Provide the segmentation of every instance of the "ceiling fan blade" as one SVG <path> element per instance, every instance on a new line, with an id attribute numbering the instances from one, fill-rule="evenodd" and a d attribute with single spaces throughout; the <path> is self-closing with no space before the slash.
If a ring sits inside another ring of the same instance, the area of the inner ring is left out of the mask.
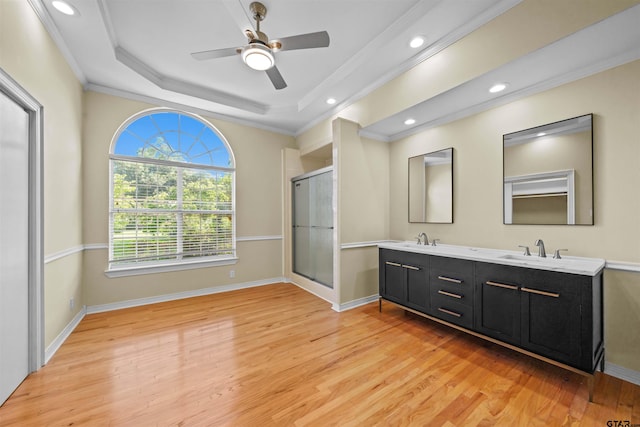
<path id="1" fill-rule="evenodd" d="M 310 33 L 287 37 L 274 40 L 281 44 L 280 50 L 287 50 L 306 49 L 313 48 L 328 47 L 330 43 L 330 39 L 328 34 L 325 30 L 320 32 Z"/>
<path id="2" fill-rule="evenodd" d="M 266 71 L 267 74 L 272 83 L 277 90 L 283 89 L 287 87 L 287 85 L 279 71 L 276 66 L 273 66 L 273 67 L 267 70 Z"/>
<path id="3" fill-rule="evenodd" d="M 238 52 L 238 48 L 234 47 L 232 48 L 226 48 L 210 50 L 191 53 L 192 57 L 197 60 L 205 60 L 218 58 L 236 55 Z"/>

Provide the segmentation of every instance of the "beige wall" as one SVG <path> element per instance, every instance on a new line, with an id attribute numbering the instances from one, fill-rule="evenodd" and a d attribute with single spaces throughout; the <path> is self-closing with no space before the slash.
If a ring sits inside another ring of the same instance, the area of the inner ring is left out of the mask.
<path id="1" fill-rule="evenodd" d="M 44 258 L 82 245 L 82 142 L 81 138 L 82 120 L 82 86 L 70 68 L 27 1 L 23 0 L 1 0 L 0 5 L 0 67 L 14 79 L 44 106 Z M 81 267 L 82 261 L 82 251 L 64 258 L 48 262 L 44 268 L 45 346 L 50 344 L 82 307 Z M 75 298 L 75 308 L 71 310 L 68 303 L 71 298 Z"/>
<path id="2" fill-rule="evenodd" d="M 640 274 L 622 271 L 610 270 L 605 270 L 604 281 L 604 329 L 605 337 L 606 361 L 640 373 L 640 335 L 637 331 L 640 327 Z"/>
<path id="3" fill-rule="evenodd" d="M 408 159 L 408 196 L 409 222 L 426 222 L 426 190 L 427 182 L 425 174 L 426 174 L 426 168 L 424 162 L 424 156 L 418 156 Z"/>
<path id="4" fill-rule="evenodd" d="M 388 191 L 388 143 L 362 138 L 358 135 L 358 124 L 338 118 L 334 124 L 334 129 L 339 129 L 336 133 L 334 143 L 338 145 L 338 168 L 340 235 L 340 244 L 379 240 L 385 238 L 389 226 L 387 197 Z"/>
<path id="5" fill-rule="evenodd" d="M 118 278 L 108 278 L 103 274 L 107 267 L 108 249 L 95 249 L 86 252 L 83 267 L 86 305 L 99 305 L 226 285 L 246 283 L 283 277 L 283 239 L 274 240 L 240 241 L 237 245 L 238 261 L 236 265 L 205 268 L 194 270 Z M 238 237 L 283 236 L 283 212 L 281 152 L 283 148 L 295 146 L 293 137 L 205 117 L 224 135 L 232 149 L 236 160 L 236 232 Z M 84 147 L 83 154 L 84 176 L 84 243 L 106 246 L 108 242 L 109 162 L 109 152 L 112 139 L 119 126 L 132 115 L 154 106 L 95 92 L 85 92 Z M 230 270 L 234 270 L 236 278 L 230 278 Z"/>
<path id="6" fill-rule="evenodd" d="M 337 151 L 338 179 L 338 201 L 339 233 L 338 240 L 341 245 L 382 240 L 388 235 L 389 225 L 388 183 L 389 165 L 388 160 L 389 144 L 360 137 L 358 133 L 359 127 L 356 123 L 341 119 L 336 119 L 333 124 L 334 142 Z M 377 274 L 377 251 L 369 247 L 340 249 L 340 279 L 338 299 L 340 304 L 377 294 L 378 287 Z"/>

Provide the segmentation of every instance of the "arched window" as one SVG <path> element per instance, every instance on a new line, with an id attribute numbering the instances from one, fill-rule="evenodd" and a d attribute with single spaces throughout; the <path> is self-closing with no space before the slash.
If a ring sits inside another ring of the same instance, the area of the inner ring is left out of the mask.
<path id="1" fill-rule="evenodd" d="M 235 164 L 232 151 L 222 135 L 211 125 L 195 115 L 169 110 L 151 110 L 135 116 L 123 124 L 115 136 L 110 156 L 109 270 L 177 264 L 192 264 L 209 261 L 218 262 L 235 260 L 235 239 L 234 184 Z"/>

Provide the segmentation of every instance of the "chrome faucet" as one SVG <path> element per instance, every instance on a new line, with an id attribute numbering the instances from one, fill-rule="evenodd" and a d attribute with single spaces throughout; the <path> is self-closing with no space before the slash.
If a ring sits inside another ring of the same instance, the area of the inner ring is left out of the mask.
<path id="1" fill-rule="evenodd" d="M 568 249 L 556 249 L 553 256 L 554 259 L 561 259 L 560 252 L 561 251 L 568 251 Z"/>
<path id="2" fill-rule="evenodd" d="M 527 256 L 531 256 L 531 254 L 528 246 L 522 245 L 518 245 L 519 248 L 523 248 L 524 250 L 523 255 Z"/>
<path id="3" fill-rule="evenodd" d="M 429 245 L 429 241 L 427 236 L 426 233 L 423 232 L 419 234 L 417 238 L 418 238 L 418 244 L 420 244 L 421 240 L 423 243 L 421 244 L 425 245 Z"/>
<path id="4" fill-rule="evenodd" d="M 541 240 L 543 239 L 537 239 L 535 242 L 535 246 L 537 246 L 539 247 L 539 251 L 538 256 L 541 257 L 546 257 L 546 252 L 544 244 L 545 243 Z"/>

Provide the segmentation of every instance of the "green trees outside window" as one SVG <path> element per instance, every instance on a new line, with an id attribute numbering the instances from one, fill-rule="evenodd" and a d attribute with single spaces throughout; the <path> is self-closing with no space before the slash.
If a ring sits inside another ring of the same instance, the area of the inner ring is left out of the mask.
<path id="1" fill-rule="evenodd" d="M 110 266 L 171 263 L 200 258 L 226 258 L 235 256 L 234 209 L 234 167 L 232 153 L 221 135 L 211 126 L 191 115 L 169 111 L 160 111 L 138 117 L 132 121 L 118 134 L 111 157 L 110 256 Z"/>

